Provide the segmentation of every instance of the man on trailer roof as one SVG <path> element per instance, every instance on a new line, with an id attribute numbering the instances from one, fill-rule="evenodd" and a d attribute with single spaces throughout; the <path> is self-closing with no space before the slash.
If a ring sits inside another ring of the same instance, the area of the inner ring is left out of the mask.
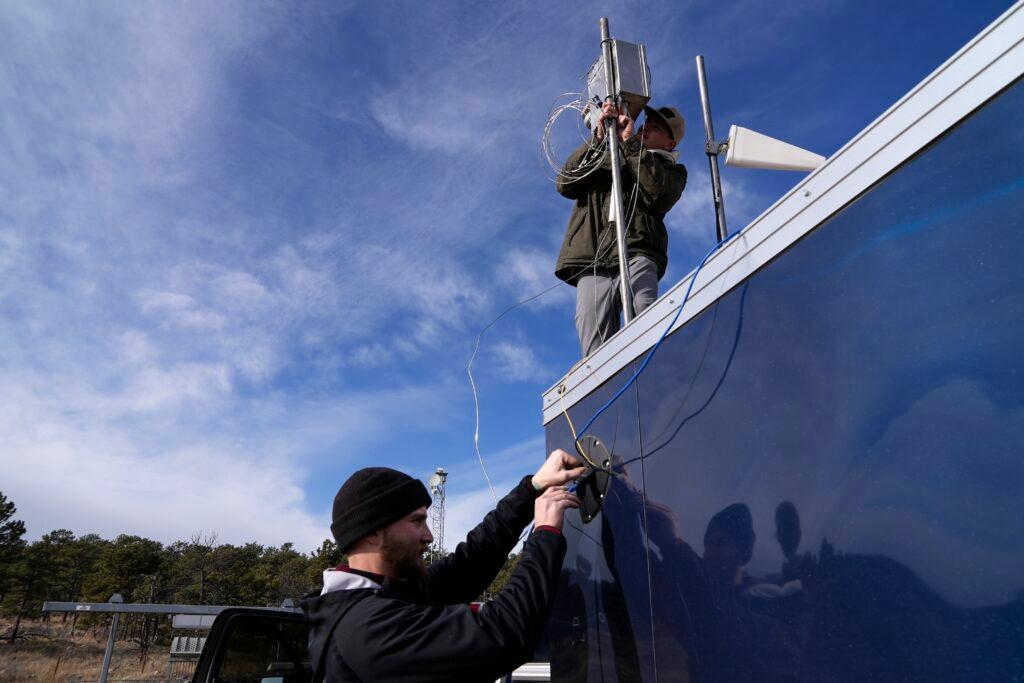
<path id="1" fill-rule="evenodd" d="M 575 202 L 554 272 L 557 277 L 577 287 L 576 323 L 583 357 L 588 356 L 620 328 L 621 304 L 618 290 L 619 270 L 615 228 L 611 218 L 611 166 L 604 148 L 605 127 L 603 118 L 595 131 L 595 140 L 586 142 L 569 157 L 556 182 L 558 192 Z M 658 282 L 666 271 L 668 239 L 664 218 L 682 195 L 688 175 L 674 150 L 685 133 L 684 119 L 673 107 L 645 108 L 646 120 L 639 133 L 634 136 L 634 123 L 627 113 L 621 113 L 609 102 L 603 109 L 604 118 L 616 117 L 622 147 L 620 160 L 623 180 L 627 251 L 634 310 L 639 314 L 658 297 Z"/>
<path id="2" fill-rule="evenodd" d="M 334 500 L 331 529 L 340 550 L 348 554 L 348 563 L 324 572 L 324 588 L 319 595 L 307 596 L 301 603 L 310 626 L 310 659 L 316 681 L 493 681 L 529 660 L 544 625 L 567 547 L 561 531 L 565 509 L 579 506 L 579 500 L 563 486 L 585 472 L 570 454 L 556 449 L 533 476 L 527 476 L 501 501 L 451 554 L 426 567 L 422 555 L 433 540 L 427 521 L 428 492 L 420 481 L 389 468 L 377 467 L 358 470 L 343 485 Z M 474 610 L 469 604 L 489 586 L 532 519 L 535 527 L 505 588 L 493 599 Z"/>

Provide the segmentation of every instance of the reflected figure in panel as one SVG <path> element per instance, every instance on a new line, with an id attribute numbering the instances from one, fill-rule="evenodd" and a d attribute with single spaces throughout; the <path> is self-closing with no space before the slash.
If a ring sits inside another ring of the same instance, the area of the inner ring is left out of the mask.
<path id="1" fill-rule="evenodd" d="M 762 579 L 748 575 L 743 569 L 752 559 L 756 535 L 753 529 L 752 516 L 748 506 L 742 503 L 736 503 L 727 507 L 712 517 L 708 524 L 704 538 L 705 550 L 703 560 L 709 576 L 722 585 L 736 590 L 743 598 L 760 601 L 792 597 L 802 590 L 802 583 L 798 580 L 783 581 Z M 782 604 L 757 603 L 752 605 L 761 612 L 792 621 L 789 615 L 793 608 L 789 603 Z M 783 537 L 795 556 L 795 548 L 799 541 L 799 519 L 789 516 L 784 526 Z M 794 516 L 797 510 L 789 504 Z"/>
<path id="2" fill-rule="evenodd" d="M 775 537 L 785 559 L 782 565 L 780 574 L 773 578 L 773 582 L 781 586 L 785 594 L 789 595 L 813 583 L 816 568 L 816 564 L 811 553 L 797 554 L 802 537 L 799 513 L 795 505 L 789 501 L 781 501 L 777 507 L 775 513 Z"/>
<path id="3" fill-rule="evenodd" d="M 799 547 L 802 535 L 799 514 L 795 505 L 789 501 L 782 501 L 775 510 L 776 539 L 787 561 L 792 561 Z"/>
<path id="4" fill-rule="evenodd" d="M 710 577 L 721 585 L 738 587 L 744 584 L 743 567 L 751 560 L 756 536 L 753 529 L 752 517 L 748 506 L 742 503 L 736 503 L 725 508 L 712 517 L 707 526 L 704 537 L 704 565 Z"/>
<path id="5" fill-rule="evenodd" d="M 797 657 L 791 636 L 783 623 L 753 610 L 742 595 L 744 576 L 741 568 L 751 559 L 755 539 L 749 508 L 741 503 L 729 507 L 712 517 L 706 536 L 709 548 L 703 558 L 683 539 L 673 510 L 643 496 L 622 469 L 612 465 L 617 474 L 609 490 L 624 507 L 635 512 L 619 515 L 619 519 L 630 519 L 646 512 L 652 600 L 658 681 L 797 681 Z M 611 535 L 604 538 L 605 547 L 614 540 L 636 536 L 636 530 L 614 528 Z"/>

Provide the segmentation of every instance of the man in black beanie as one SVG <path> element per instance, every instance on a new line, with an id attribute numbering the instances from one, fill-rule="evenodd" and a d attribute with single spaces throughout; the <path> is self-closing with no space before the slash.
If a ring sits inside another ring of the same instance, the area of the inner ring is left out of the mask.
<path id="1" fill-rule="evenodd" d="M 705 550 L 703 560 L 710 576 L 727 585 L 739 586 L 743 580 L 743 567 L 750 562 L 756 538 L 753 528 L 752 517 L 749 507 L 742 503 L 735 503 L 723 509 L 713 516 L 707 526 L 704 538 Z"/>
<path id="2" fill-rule="evenodd" d="M 349 563 L 325 571 L 322 593 L 304 598 L 302 605 L 310 627 L 310 659 L 316 681 L 493 681 L 529 660 L 543 628 L 566 549 L 561 532 L 565 509 L 579 506 L 579 500 L 563 486 L 586 471 L 565 451 L 555 450 L 535 474 L 524 478 L 450 555 L 426 567 L 422 555 L 433 540 L 426 517 L 431 500 L 424 484 L 401 472 L 381 467 L 360 469 L 343 484 L 333 503 L 331 531 Z M 531 519 L 536 525 L 504 590 L 477 610 L 468 605 L 489 586 Z"/>

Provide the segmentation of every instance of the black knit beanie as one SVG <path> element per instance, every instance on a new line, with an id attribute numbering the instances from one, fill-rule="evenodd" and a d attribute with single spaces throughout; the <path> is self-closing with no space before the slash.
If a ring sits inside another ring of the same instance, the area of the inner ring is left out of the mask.
<path id="1" fill-rule="evenodd" d="M 371 467 L 358 470 L 342 485 L 335 497 L 333 505 L 331 530 L 339 548 L 343 553 L 358 540 L 388 525 L 420 507 L 430 506 L 431 499 L 425 487 L 420 481 L 393 469 L 382 467 Z"/>

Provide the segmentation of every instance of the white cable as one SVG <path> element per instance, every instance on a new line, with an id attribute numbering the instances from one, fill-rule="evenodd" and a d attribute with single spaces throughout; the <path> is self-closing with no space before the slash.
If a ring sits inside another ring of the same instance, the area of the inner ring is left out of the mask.
<path id="1" fill-rule="evenodd" d="M 475 417 L 474 445 L 477 456 L 494 502 L 497 503 L 496 495 L 479 447 L 479 429 L 480 425 L 479 404 L 477 389 L 472 372 L 472 367 L 479 350 L 481 339 L 483 334 L 509 312 L 546 294 L 565 283 L 560 281 L 541 292 L 520 301 L 510 306 L 480 330 L 477 336 L 474 350 L 467 366 L 467 370 L 473 393 Z"/>

